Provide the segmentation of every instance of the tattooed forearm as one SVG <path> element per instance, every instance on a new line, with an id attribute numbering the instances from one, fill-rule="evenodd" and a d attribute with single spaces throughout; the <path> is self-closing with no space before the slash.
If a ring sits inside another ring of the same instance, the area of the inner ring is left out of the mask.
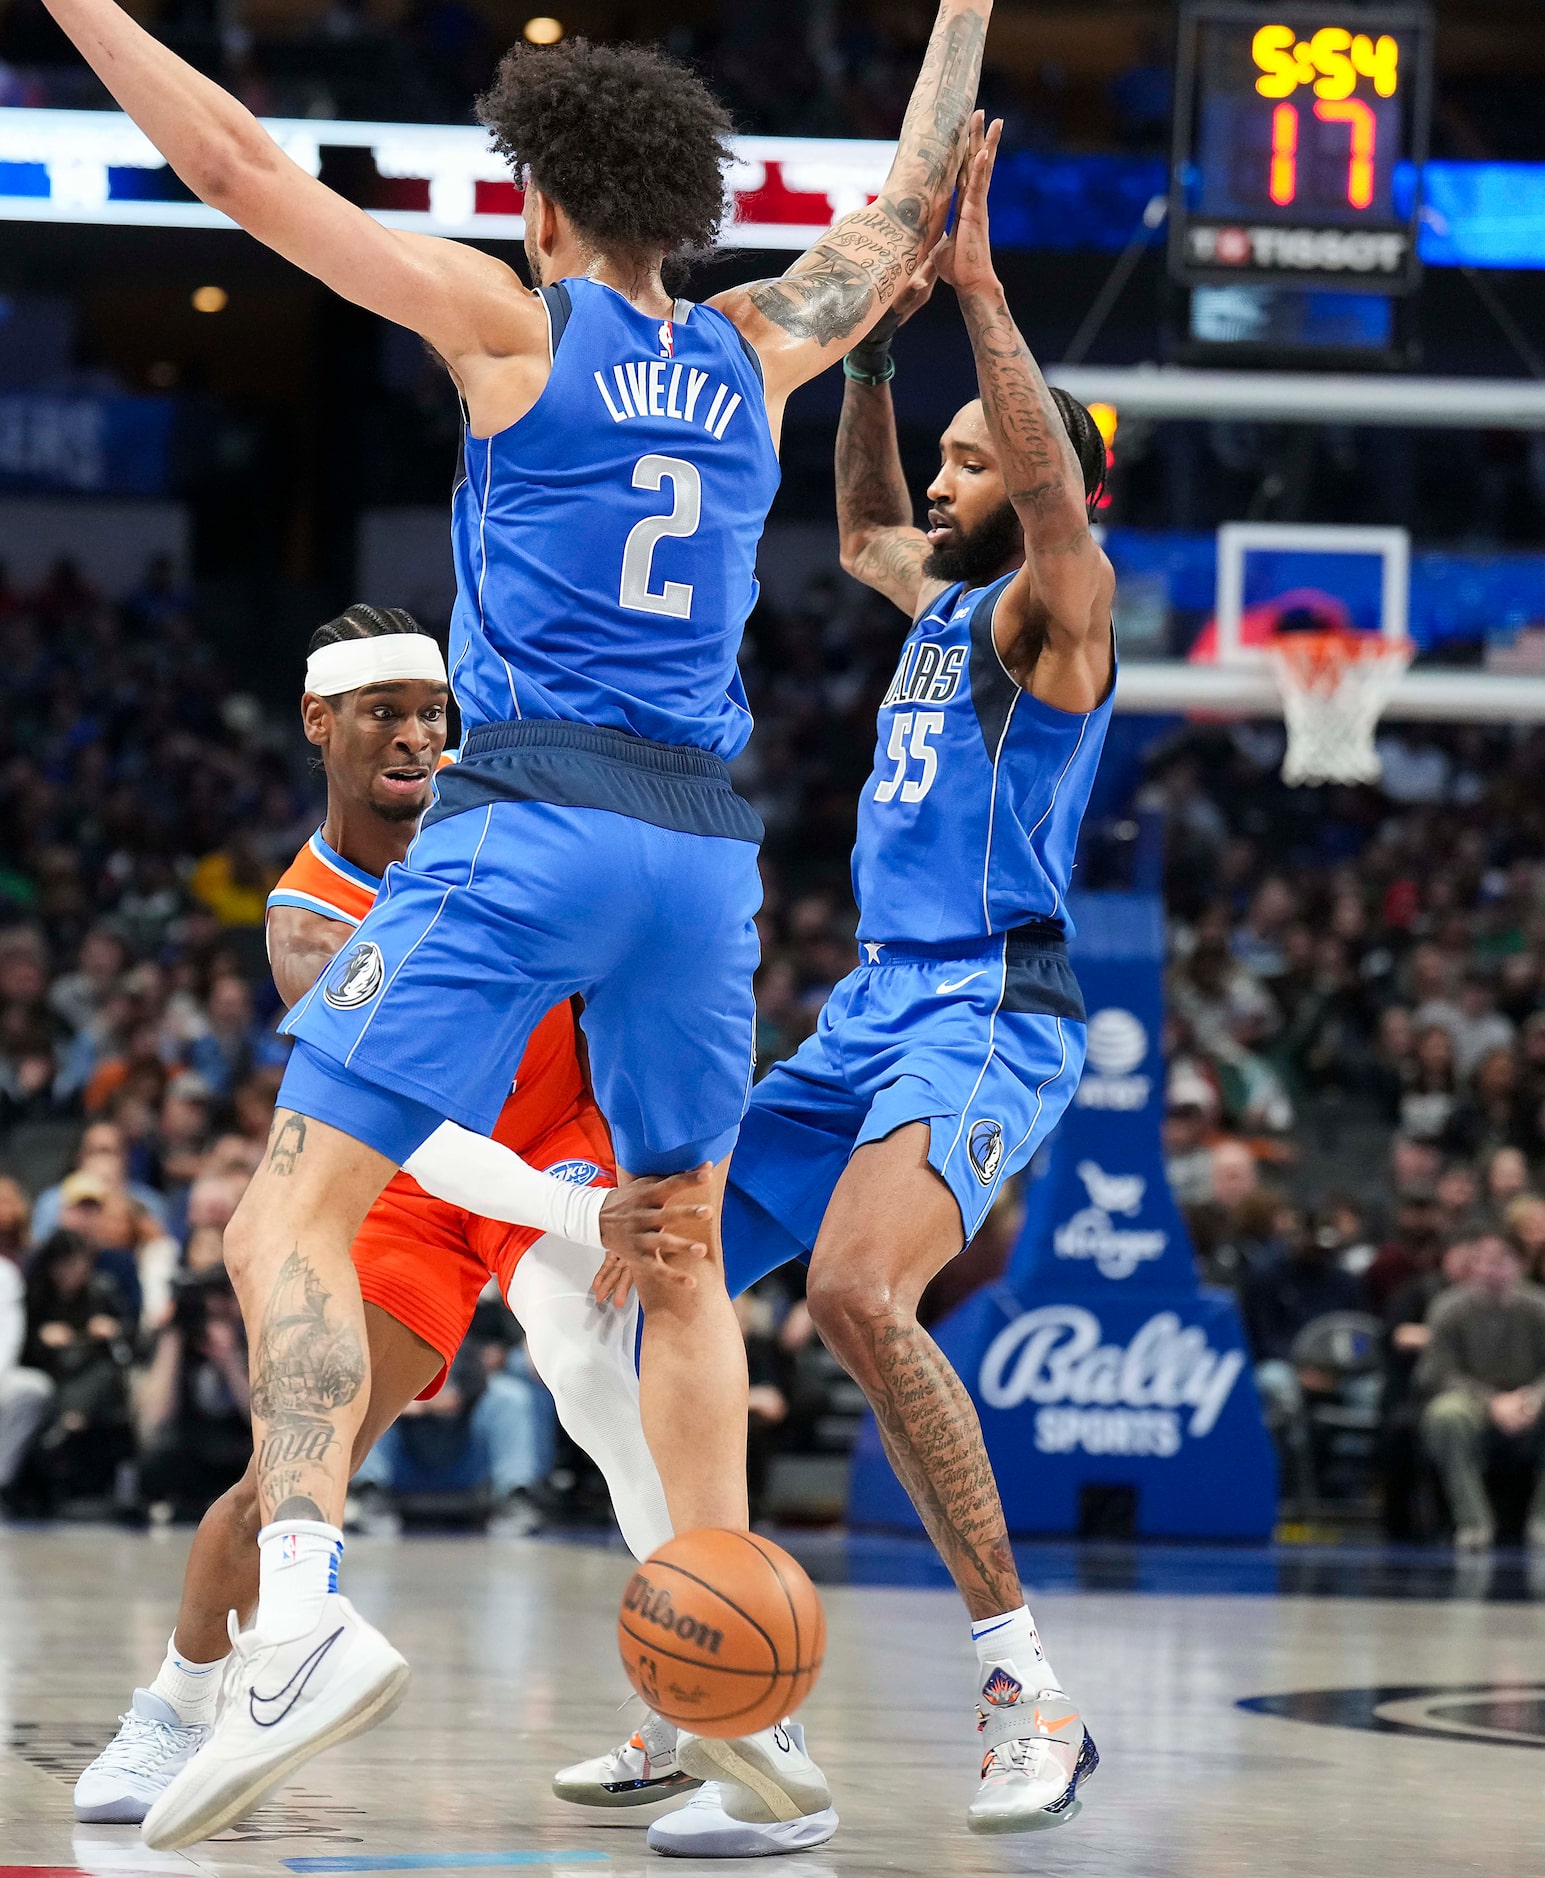
<path id="1" fill-rule="evenodd" d="M 846 570 L 911 614 L 915 610 L 928 551 L 926 539 L 912 523 L 911 502 L 900 458 L 889 386 L 862 386 L 847 380 L 836 448 L 836 480 L 841 560 Z"/>
<path id="2" fill-rule="evenodd" d="M 892 303 L 941 232 L 976 91 L 991 0 L 943 0 L 885 186 L 875 202 L 842 218 L 782 279 L 754 283 L 743 291 L 753 310 L 794 339 L 823 349 L 852 342 Z"/>
<path id="3" fill-rule="evenodd" d="M 972 1614 L 978 1618 L 1017 1608 L 1022 1594 L 998 1494 L 975 1407 L 937 1345 L 914 1321 L 889 1319 L 869 1326 L 858 1380 L 874 1411 L 885 1450 Z"/>
<path id="4" fill-rule="evenodd" d="M 1001 463 L 1007 492 L 1025 530 L 1027 550 L 1035 554 L 1068 553 L 1094 555 L 1098 551 L 1088 528 L 1082 474 L 1060 415 L 1035 360 L 1013 320 L 1000 286 L 988 292 L 963 294 L 961 304 L 973 348 L 984 412 Z"/>
<path id="5" fill-rule="evenodd" d="M 870 274 L 831 244 L 822 244 L 805 257 L 798 272 L 778 280 L 757 284 L 748 291 L 752 303 L 763 316 L 798 339 L 810 339 L 824 347 L 861 330 L 876 292 Z"/>
<path id="6" fill-rule="evenodd" d="M 294 1112 L 286 1114 L 282 1121 L 276 1115 L 271 1138 L 269 1162 L 274 1173 L 280 1177 L 288 1177 L 294 1173 L 297 1161 L 304 1149 L 307 1131 L 306 1118 Z"/>
<path id="7" fill-rule="evenodd" d="M 355 1402 L 366 1384 L 366 1359 L 359 1335 L 346 1320 L 307 1258 L 296 1248 L 280 1269 L 253 1353 L 251 1398 L 260 1503 L 271 1518 L 282 1506 L 288 1516 L 316 1517 L 317 1496 L 326 1499 L 346 1444 L 335 1416 Z M 314 1511 L 297 1512 L 296 1501 L 304 1500 Z"/>

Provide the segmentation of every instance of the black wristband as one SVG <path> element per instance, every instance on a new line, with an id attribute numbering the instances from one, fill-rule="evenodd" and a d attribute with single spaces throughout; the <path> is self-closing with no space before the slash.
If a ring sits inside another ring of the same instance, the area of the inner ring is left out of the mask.
<path id="1" fill-rule="evenodd" d="M 866 344 L 855 348 L 843 359 L 843 371 L 846 378 L 869 387 L 878 387 L 889 383 L 895 376 L 896 366 L 888 344 L 881 348 L 873 348 Z"/>

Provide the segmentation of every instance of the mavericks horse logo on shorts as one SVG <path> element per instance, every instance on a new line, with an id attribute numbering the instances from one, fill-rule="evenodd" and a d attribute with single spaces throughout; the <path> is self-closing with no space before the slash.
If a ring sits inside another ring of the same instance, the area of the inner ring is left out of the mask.
<path id="1" fill-rule="evenodd" d="M 344 958 L 341 973 L 324 987 L 323 995 L 326 1002 L 333 1007 L 342 1010 L 354 1009 L 370 1001 L 381 990 L 384 979 L 384 962 L 379 947 L 372 942 L 363 941 L 356 944 Z"/>
<path id="2" fill-rule="evenodd" d="M 984 1186 L 990 1186 L 997 1175 L 1003 1156 L 1003 1137 L 1001 1125 L 995 1120 L 982 1120 L 973 1124 L 968 1135 L 968 1155 L 979 1182 Z"/>

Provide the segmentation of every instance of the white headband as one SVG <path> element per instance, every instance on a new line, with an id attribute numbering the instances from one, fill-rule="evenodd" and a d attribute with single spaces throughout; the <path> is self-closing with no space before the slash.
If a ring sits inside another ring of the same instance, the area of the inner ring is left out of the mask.
<path id="1" fill-rule="evenodd" d="M 444 659 L 437 642 L 426 634 L 395 633 L 387 635 L 353 638 L 325 645 L 309 655 L 306 671 L 305 690 L 323 697 L 332 697 L 364 686 L 396 680 L 448 681 Z"/>

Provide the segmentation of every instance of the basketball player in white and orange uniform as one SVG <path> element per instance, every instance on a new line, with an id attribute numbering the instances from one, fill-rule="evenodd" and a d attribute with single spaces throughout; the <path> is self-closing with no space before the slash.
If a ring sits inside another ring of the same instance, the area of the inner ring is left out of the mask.
<path id="1" fill-rule="evenodd" d="M 357 1464 L 412 1399 L 437 1394 L 491 1277 L 524 1327 L 532 1364 L 554 1395 L 564 1427 L 602 1468 L 626 1542 L 642 1558 L 672 1535 L 660 1480 L 642 1433 L 635 1359 L 638 1312 L 599 1307 L 588 1293 L 600 1253 L 688 1223 L 694 1195 L 671 1207 L 671 1180 L 616 1188 L 611 1140 L 583 1067 L 573 1006 L 561 1002 L 534 1029 L 489 1143 L 450 1127 L 413 1161 L 435 1192 L 399 1171 L 373 1205 L 351 1249 L 370 1336 L 372 1403 L 354 1455 Z M 447 690 L 439 647 L 403 612 L 357 605 L 313 635 L 303 718 L 308 738 L 322 750 L 328 788 L 328 814 L 268 897 L 267 939 L 276 985 L 287 1006 L 304 994 L 370 910 L 388 866 L 406 852 L 445 748 Z M 227 1612 L 249 1612 L 257 1596 L 257 1510 L 252 1470 L 204 1515 L 190 1556 L 178 1621 L 161 1670 L 148 1689 L 138 1689 L 114 1739 L 76 1783 L 75 1816 L 92 1822 L 138 1823 L 208 1736 L 227 1652 Z M 793 1820 L 741 1821 L 723 1811 L 717 1783 L 708 1783 L 686 1811 L 654 1822 L 656 1849 L 701 1857 L 753 1855 L 804 1848 L 829 1838 L 838 1824 L 829 1807 Z M 642 1731 L 623 1754 L 612 1805 L 664 1800 L 703 1786 L 679 1770 L 673 1748 L 651 1756 Z M 809 1765 L 795 1728 L 766 1732 L 779 1759 Z M 331 681 L 319 675 L 328 658 L 339 670 Z M 335 694 L 315 687 L 351 680 Z"/>

